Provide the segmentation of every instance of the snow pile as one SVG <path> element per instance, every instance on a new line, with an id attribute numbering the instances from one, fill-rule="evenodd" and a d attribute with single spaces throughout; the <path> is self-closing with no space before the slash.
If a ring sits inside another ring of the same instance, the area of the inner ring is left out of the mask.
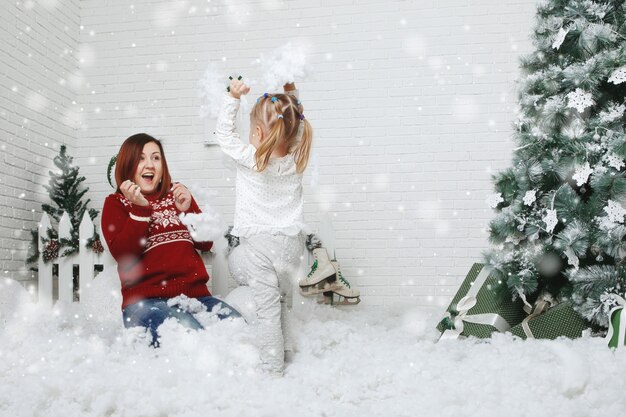
<path id="1" fill-rule="evenodd" d="M 21 284 L 12 279 L 6 278 L 0 278 L 0 326 L 4 326 L 10 320 L 18 317 L 16 312 L 20 306 L 31 301 L 31 297 Z"/>
<path id="2" fill-rule="evenodd" d="M 0 328 L 0 414 L 14 417 L 40 415 L 53 416 L 184 416 L 207 415 L 232 416 L 476 416 L 485 417 L 516 416 L 595 416 L 620 415 L 626 406 L 625 387 L 626 352 L 609 350 L 601 338 L 551 341 L 523 341 L 502 333 L 487 341 L 469 340 L 434 343 L 437 334 L 433 327 L 437 317 L 419 310 L 398 311 L 370 309 L 363 304 L 342 310 L 309 303 L 294 311 L 293 320 L 297 351 L 283 378 L 274 378 L 257 371 L 259 356 L 252 327 L 240 320 L 211 322 L 204 331 L 186 330 L 170 319 L 161 328 L 161 349 L 152 349 L 142 329 L 123 329 L 120 313 L 115 320 L 96 320 L 87 303 L 47 310 L 28 302 L 16 304 L 14 314 Z M 106 282 L 91 287 L 106 290 Z M 100 274 L 96 280 L 112 277 Z"/>
<path id="3" fill-rule="evenodd" d="M 268 55 L 261 54 L 259 61 L 261 63 L 263 78 L 262 85 L 267 92 L 276 91 L 282 91 L 282 87 L 285 83 L 304 81 L 311 72 L 311 68 L 306 61 L 306 47 L 302 45 L 295 45 L 288 43 L 275 49 Z"/>
<path id="4" fill-rule="evenodd" d="M 83 287 L 80 293 L 80 302 L 90 319 L 106 323 L 120 322 L 120 312 L 122 301 L 120 280 L 115 265 L 98 274 L 92 282 L 85 283 L 81 282 Z"/>

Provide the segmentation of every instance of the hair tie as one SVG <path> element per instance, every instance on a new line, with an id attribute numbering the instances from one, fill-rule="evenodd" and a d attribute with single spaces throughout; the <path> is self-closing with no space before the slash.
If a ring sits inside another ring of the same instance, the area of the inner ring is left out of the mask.
<path id="1" fill-rule="evenodd" d="M 272 97 L 271 100 L 271 102 L 275 102 L 279 100 L 278 99 L 277 97 Z"/>
<path id="2" fill-rule="evenodd" d="M 284 118 L 283 114 L 280 114 L 276 117 L 279 119 L 283 119 Z"/>
<path id="3" fill-rule="evenodd" d="M 304 120 L 305 118 L 304 114 L 301 114 L 298 116 L 300 120 Z"/>

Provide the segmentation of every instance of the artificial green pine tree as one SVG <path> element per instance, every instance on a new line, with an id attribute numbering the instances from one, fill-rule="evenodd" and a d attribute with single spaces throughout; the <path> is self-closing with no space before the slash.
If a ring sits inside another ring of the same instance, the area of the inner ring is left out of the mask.
<path id="1" fill-rule="evenodd" d="M 40 236 L 45 245 L 43 255 L 46 262 L 60 256 L 66 256 L 76 253 L 79 249 L 79 226 L 86 210 L 87 210 L 92 221 L 99 213 L 94 209 L 87 209 L 90 199 L 83 202 L 82 198 L 89 189 L 80 187 L 85 178 L 79 175 L 79 168 L 72 166 L 73 159 L 66 151 L 66 146 L 62 145 L 58 154 L 54 159 L 54 164 L 60 170 L 57 172 L 49 171 L 50 176 L 49 185 L 45 186 L 50 198 L 56 207 L 49 204 L 42 204 L 42 210 L 48 214 L 57 224 L 64 212 L 68 213 L 72 225 L 71 238 L 58 240 L 58 232 L 51 228 L 46 231 L 46 236 Z M 98 253 L 102 251 L 102 246 L 98 234 L 94 232 L 93 236 L 86 242 L 86 246 Z M 35 262 L 38 258 L 37 238 L 38 234 L 37 230 L 32 230 L 33 242 L 31 249 L 31 256 L 27 259 L 27 263 Z"/>
<path id="2" fill-rule="evenodd" d="M 626 108 L 626 48 L 625 1 L 547 0 L 539 3 L 533 41 L 536 50 L 521 59 L 522 75 L 518 86 L 519 116 L 515 126 L 515 136 L 518 146 L 514 151 L 512 167 L 494 176 L 495 192 L 489 199 L 497 214 L 490 224 L 490 239 L 493 245 L 485 258 L 513 294 L 530 299 L 541 291 L 549 291 L 553 296 L 570 299 L 582 316 L 600 326 L 608 326 L 607 313 L 615 303 L 614 294 L 622 294 L 626 289 L 626 227 L 624 223 L 626 196 L 626 133 L 624 128 Z"/>

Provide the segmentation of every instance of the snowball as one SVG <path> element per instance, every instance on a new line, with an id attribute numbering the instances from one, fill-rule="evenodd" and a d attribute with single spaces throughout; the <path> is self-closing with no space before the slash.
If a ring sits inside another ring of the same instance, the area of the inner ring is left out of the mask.
<path id="1" fill-rule="evenodd" d="M 223 237 L 226 229 L 218 212 L 209 205 L 206 204 L 202 213 L 181 213 L 180 216 L 181 221 L 188 229 L 193 239 L 198 242 L 213 241 L 217 240 Z"/>
<path id="2" fill-rule="evenodd" d="M 311 68 L 307 63 L 306 47 L 302 45 L 294 45 L 288 43 L 273 50 L 270 54 L 266 56 L 262 54 L 259 61 L 261 63 L 263 76 L 262 86 L 267 92 L 280 90 L 285 83 L 295 82 L 305 80 L 311 72 Z"/>

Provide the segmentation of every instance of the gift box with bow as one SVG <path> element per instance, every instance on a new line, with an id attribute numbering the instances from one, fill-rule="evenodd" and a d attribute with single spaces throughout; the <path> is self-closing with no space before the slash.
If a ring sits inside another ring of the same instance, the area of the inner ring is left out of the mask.
<path id="1" fill-rule="evenodd" d="M 541 339 L 555 339 L 558 337 L 564 336 L 572 339 L 581 337 L 583 331 L 587 329 L 589 325 L 572 307 L 570 303 L 566 301 L 557 304 L 552 298 L 546 295 L 541 295 L 535 303 L 530 314 L 519 324 L 511 328 L 511 333 L 524 339 L 532 338 Z"/>
<path id="2" fill-rule="evenodd" d="M 502 296 L 504 290 L 506 295 L 509 292 L 485 264 L 475 263 L 470 270 L 447 310 L 446 316 L 439 322 L 437 329 L 442 332 L 441 339 L 445 339 L 472 336 L 480 338 L 489 338 L 494 331 L 504 332 L 522 321 L 526 315 L 523 309 L 524 305 L 521 299 L 513 301 L 510 295 Z"/>

